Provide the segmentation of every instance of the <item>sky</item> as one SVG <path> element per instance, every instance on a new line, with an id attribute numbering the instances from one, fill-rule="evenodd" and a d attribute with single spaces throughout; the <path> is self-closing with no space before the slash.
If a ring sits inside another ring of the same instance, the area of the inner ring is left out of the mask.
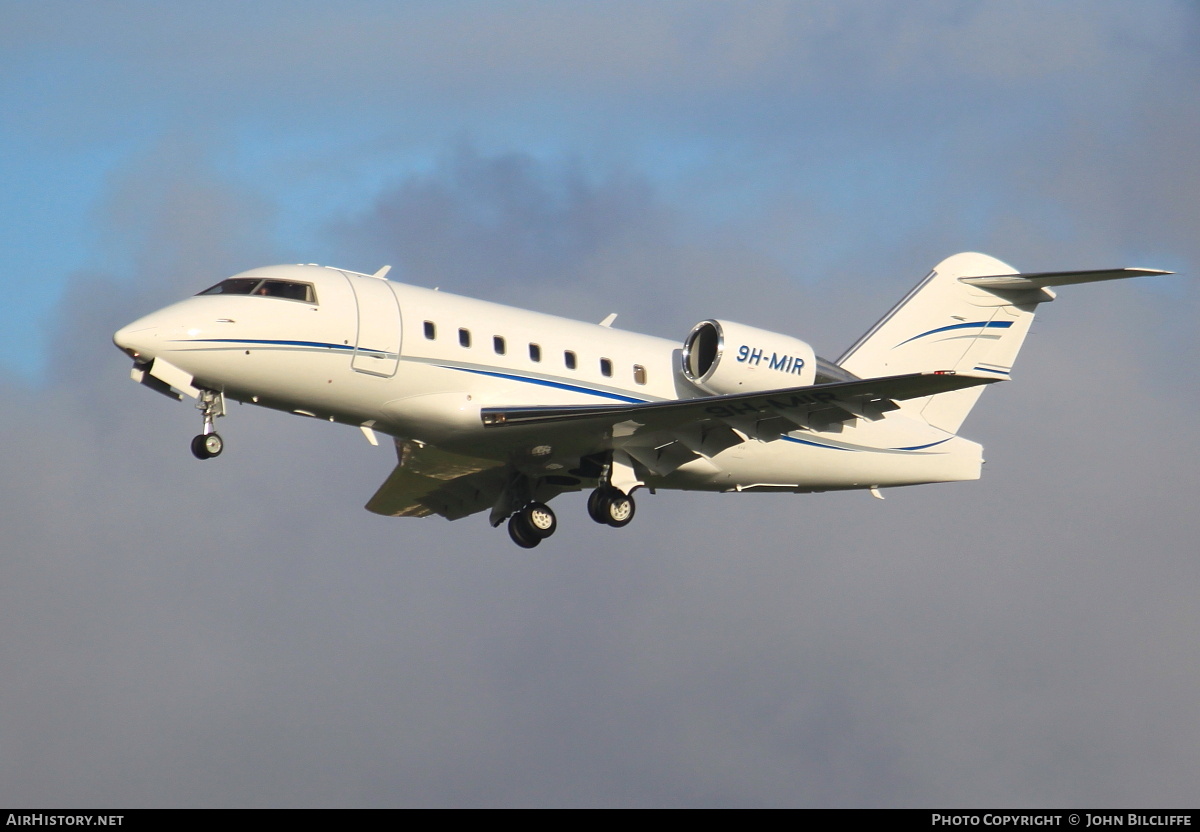
<path id="1" fill-rule="evenodd" d="M 1200 558 L 1197 292 L 1200 222 L 1200 9 L 1187 2 L 557 2 L 0 3 L 0 245 L 7 262 L 0 362 L 0 801 L 11 807 L 689 806 L 1166 808 L 1193 805 L 1200 758 Z M 640 495 L 637 519 L 622 531 L 591 524 L 579 494 L 558 499 L 559 534 L 536 550 L 519 550 L 483 519 L 383 519 L 362 510 L 395 461 L 352 429 L 236 406 L 221 426 L 226 453 L 201 464 L 187 450 L 200 415 L 134 384 L 110 334 L 135 318 L 252 266 L 309 261 L 370 273 L 389 263 L 393 279 L 590 321 L 618 311 L 617 327 L 681 340 L 696 321 L 719 316 L 802 338 L 833 359 L 942 258 L 974 249 L 1028 271 L 1132 266 L 1175 270 L 1174 276 L 1066 288 L 1039 315 L 1010 383 L 990 387 L 962 430 L 987 452 L 983 480 L 865 495 Z"/>

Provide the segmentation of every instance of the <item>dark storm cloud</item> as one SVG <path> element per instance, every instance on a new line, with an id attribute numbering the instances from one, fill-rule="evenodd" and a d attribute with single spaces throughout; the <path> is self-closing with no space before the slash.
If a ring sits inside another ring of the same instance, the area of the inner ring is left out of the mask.
<path id="1" fill-rule="evenodd" d="M 644 495 L 636 522 L 622 532 L 590 524 L 577 494 L 559 500 L 560 535 L 534 552 L 519 551 L 481 519 L 390 521 L 360 509 L 393 462 L 349 429 L 236 406 L 221 428 L 230 449 L 218 460 L 199 464 L 186 453 L 199 414 L 126 381 L 127 363 L 107 341 L 116 326 L 237 270 L 278 260 L 276 197 L 242 180 L 220 154 L 230 135 L 217 128 L 186 140 L 169 137 L 136 151 L 98 202 L 98 265 L 68 281 L 41 386 L 6 379 L 0 403 L 5 574 L 0 590 L 1 793 L 25 805 L 129 807 L 139 805 L 1160 805 L 1190 800 L 1197 763 L 1196 454 L 1196 293 L 1184 278 L 1067 288 L 1037 321 L 1012 383 L 987 391 L 964 433 L 985 443 L 989 462 L 981 483 L 894 490 L 882 504 L 862 494 L 792 496 Z M 516 6 L 515 19 L 485 3 L 450 29 L 432 4 L 386 30 L 312 8 L 279 30 L 231 32 L 296 70 L 325 26 L 334 45 L 364 36 L 362 76 L 340 63 L 328 83 L 380 84 L 383 44 L 399 30 L 405 39 L 386 55 L 394 83 L 460 84 L 467 99 L 513 84 L 537 97 L 541 76 L 617 113 L 634 132 L 661 115 L 638 107 L 665 97 L 717 146 L 739 141 L 666 178 L 632 152 L 603 156 L 465 141 L 441 141 L 436 164 L 388 180 L 360 210 L 321 217 L 327 239 L 360 269 L 392 261 L 410 281 L 589 319 L 619 310 L 618 324 L 669 336 L 715 314 L 798 334 L 834 355 L 943 255 L 983 247 L 1025 269 L 1121 265 L 1133 252 L 1168 257 L 1194 269 L 1195 108 L 1185 93 L 1195 64 L 1140 51 L 1114 69 L 1113 47 L 1154 37 L 1176 55 L 1191 36 L 1185 7 L 1158 5 L 1134 18 L 1117 8 L 933 4 L 852 25 L 840 5 L 674 6 Z M 213 101 L 245 72 L 238 61 L 176 49 L 202 23 L 149 9 L 122 37 L 163 36 L 167 45 L 116 51 L 138 66 L 208 74 Z M 842 116 L 787 142 L 766 128 L 804 123 L 792 91 L 830 89 L 847 96 Z M 891 94 L 940 119 L 932 149 L 888 140 L 917 134 L 916 118 L 879 103 Z M 972 106 L 942 111 L 920 92 L 929 87 Z M 67 44 L 72 28 L 41 28 L 34 40 Z M 845 174 L 846 195 L 818 175 L 826 164 Z M 175 90 L 170 72 L 139 83 Z"/>
<path id="2" fill-rule="evenodd" d="M 343 247 L 374 262 L 395 264 L 406 281 L 586 319 L 618 311 L 620 328 L 634 327 L 681 340 L 694 322 L 712 316 L 717 305 L 728 315 L 762 315 L 758 301 L 743 298 L 752 287 L 759 296 L 794 295 L 779 265 L 719 229 L 707 232 L 687 227 L 648 177 L 623 170 L 591 175 L 577 163 L 548 163 L 518 152 L 485 157 L 469 145 L 460 145 L 431 173 L 414 176 L 385 191 L 369 212 L 339 222 L 333 232 Z"/>

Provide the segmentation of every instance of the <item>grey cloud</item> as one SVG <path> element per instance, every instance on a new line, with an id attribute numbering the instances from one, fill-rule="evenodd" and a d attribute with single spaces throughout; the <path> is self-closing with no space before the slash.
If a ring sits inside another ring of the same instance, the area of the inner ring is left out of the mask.
<path id="1" fill-rule="evenodd" d="M 520 153 L 487 156 L 463 144 L 432 173 L 413 176 L 386 190 L 368 212 L 342 220 L 331 231 L 344 248 L 400 267 L 404 280 L 586 319 L 618 311 L 620 328 L 640 325 L 665 336 L 683 336 L 694 322 L 713 315 L 713 304 L 761 315 L 757 301 L 740 300 L 753 285 L 764 292 L 793 293 L 778 265 L 747 250 L 741 242 L 719 233 L 705 240 L 702 234 L 680 227 L 679 219 L 647 177 L 619 170 L 598 177 L 571 163 L 557 165 Z M 705 286 L 703 295 L 690 289 Z"/>
<path id="2" fill-rule="evenodd" d="M 615 240 L 635 236 L 651 240 L 666 229 L 656 213 L 649 184 L 640 178 L 616 178 L 594 185 L 582 170 L 548 171 L 532 156 L 514 153 L 485 158 L 464 144 L 431 175 L 416 175 L 381 196 L 368 216 L 351 218 L 342 228 L 363 243 L 405 259 L 406 270 L 421 282 L 448 280 L 467 285 L 524 281 L 547 282 L 569 276 L 579 262 Z"/>

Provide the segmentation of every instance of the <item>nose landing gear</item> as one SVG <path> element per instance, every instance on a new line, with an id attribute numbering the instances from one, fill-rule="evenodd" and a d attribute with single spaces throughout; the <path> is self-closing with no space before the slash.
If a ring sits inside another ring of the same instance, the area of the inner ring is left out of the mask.
<path id="1" fill-rule="evenodd" d="M 215 431 L 214 420 L 225 415 L 224 397 L 222 392 L 206 389 L 201 389 L 196 408 L 202 411 L 203 419 L 202 433 L 194 437 L 191 443 L 191 451 L 196 458 L 203 460 L 215 457 L 221 454 L 223 447 L 223 440 Z"/>

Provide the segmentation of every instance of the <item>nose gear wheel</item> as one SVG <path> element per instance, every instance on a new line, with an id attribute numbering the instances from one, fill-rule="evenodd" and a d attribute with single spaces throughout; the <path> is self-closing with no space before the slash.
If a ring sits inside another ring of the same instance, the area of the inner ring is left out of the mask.
<path id="1" fill-rule="evenodd" d="M 219 456 L 223 449 L 223 440 L 216 432 L 207 434 L 201 434 L 194 437 L 191 443 L 191 448 L 193 455 L 202 460 Z"/>
<path id="2" fill-rule="evenodd" d="M 224 397 L 222 392 L 208 389 L 201 389 L 196 407 L 202 412 L 203 420 L 202 432 L 193 438 L 191 445 L 191 451 L 196 458 L 202 460 L 209 459 L 220 455 L 223 449 L 223 440 L 215 431 L 214 420 L 225 415 Z"/>

